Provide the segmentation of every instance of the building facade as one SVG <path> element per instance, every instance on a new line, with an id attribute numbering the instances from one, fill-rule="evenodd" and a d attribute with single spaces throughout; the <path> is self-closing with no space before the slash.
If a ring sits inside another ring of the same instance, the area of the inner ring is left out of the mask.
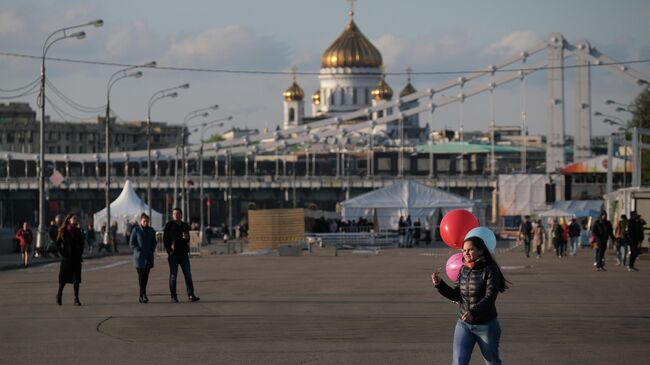
<path id="1" fill-rule="evenodd" d="M 45 127 L 45 153 L 56 154 L 99 153 L 105 152 L 105 117 L 98 117 L 95 123 L 83 123 L 63 121 L 52 121 L 46 116 Z M 31 153 L 38 153 L 40 149 L 40 125 L 36 118 L 36 112 L 26 103 L 0 103 L 0 151 Z M 111 117 L 111 136 L 110 141 L 111 151 L 119 152 L 124 151 L 141 150 L 146 148 L 146 121 L 139 121 L 118 123 Z M 151 126 L 152 148 L 156 149 L 175 146 L 181 137 L 183 127 L 170 125 L 160 122 L 153 122 Z"/>

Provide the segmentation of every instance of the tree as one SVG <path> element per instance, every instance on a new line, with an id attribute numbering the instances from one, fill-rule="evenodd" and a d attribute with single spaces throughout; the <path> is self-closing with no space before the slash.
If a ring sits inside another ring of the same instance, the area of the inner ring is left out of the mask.
<path id="1" fill-rule="evenodd" d="M 218 134 L 213 134 L 215 135 L 211 135 L 205 142 L 207 143 L 224 141 L 225 140 L 222 135 Z"/>
<path id="2" fill-rule="evenodd" d="M 650 130 L 650 87 L 646 87 L 644 91 L 641 92 L 630 106 L 630 111 L 632 114 L 632 118 L 628 123 L 628 128 L 630 129 L 636 127 Z M 641 185 L 650 185 L 650 159 L 650 150 L 644 149 L 641 154 Z M 643 143 L 650 143 L 650 136 L 645 135 L 640 138 Z M 647 172 L 644 175 L 643 172 Z"/>

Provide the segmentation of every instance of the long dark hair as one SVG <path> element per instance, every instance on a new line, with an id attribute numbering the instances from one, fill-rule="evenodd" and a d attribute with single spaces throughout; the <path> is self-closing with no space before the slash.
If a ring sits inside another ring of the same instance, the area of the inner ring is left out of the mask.
<path id="1" fill-rule="evenodd" d="M 471 242 L 474 248 L 479 251 L 483 252 L 481 257 L 485 260 L 486 265 L 493 264 L 495 265 L 500 276 L 500 282 L 498 290 L 499 292 L 503 292 L 510 287 L 509 286 L 510 282 L 505 278 L 499 265 L 493 257 L 482 239 L 478 237 L 470 237 L 463 242 Z"/>
<path id="2" fill-rule="evenodd" d="M 75 216 L 77 215 L 73 213 L 69 213 L 66 217 L 62 224 L 59 226 L 57 234 L 57 240 L 63 240 L 67 225 L 70 223 L 70 219 Z"/>

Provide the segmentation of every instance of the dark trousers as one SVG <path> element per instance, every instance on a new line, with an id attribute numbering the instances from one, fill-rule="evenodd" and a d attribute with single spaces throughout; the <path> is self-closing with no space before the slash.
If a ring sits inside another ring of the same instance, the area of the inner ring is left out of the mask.
<path id="1" fill-rule="evenodd" d="M 630 243 L 630 254 L 628 263 L 628 267 L 631 268 L 635 268 L 635 262 L 637 257 L 639 253 L 639 247 L 638 249 L 639 244 L 635 240 L 631 240 Z"/>
<path id="2" fill-rule="evenodd" d="M 190 262 L 188 255 L 180 255 L 172 254 L 168 256 L 168 260 L 170 268 L 169 286 L 171 295 L 176 297 L 176 284 L 178 272 L 178 266 L 180 265 L 184 276 L 188 297 L 194 294 L 193 282 L 192 280 Z"/>
<path id="3" fill-rule="evenodd" d="M 150 268 L 136 268 L 138 274 L 138 278 L 140 293 L 140 295 L 146 295 L 146 291 L 150 270 Z"/>
<path id="4" fill-rule="evenodd" d="M 601 243 L 597 243 L 596 256 L 596 267 L 601 268 L 605 266 L 604 256 L 606 250 L 607 244 L 606 242 L 602 244 Z"/>
<path id="5" fill-rule="evenodd" d="M 524 242 L 524 250 L 526 257 L 528 257 L 530 256 L 531 244 L 531 238 L 526 236 L 523 240 Z"/>

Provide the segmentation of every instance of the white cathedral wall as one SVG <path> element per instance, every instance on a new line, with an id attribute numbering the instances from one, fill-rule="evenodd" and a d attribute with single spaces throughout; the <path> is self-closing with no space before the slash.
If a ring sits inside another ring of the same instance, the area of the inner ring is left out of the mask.
<path id="1" fill-rule="evenodd" d="M 321 96 L 321 104 L 320 108 L 321 112 L 333 115 L 357 110 L 371 105 L 371 100 L 370 91 L 379 83 L 380 77 L 380 70 L 377 68 L 322 68 L 319 75 Z"/>

